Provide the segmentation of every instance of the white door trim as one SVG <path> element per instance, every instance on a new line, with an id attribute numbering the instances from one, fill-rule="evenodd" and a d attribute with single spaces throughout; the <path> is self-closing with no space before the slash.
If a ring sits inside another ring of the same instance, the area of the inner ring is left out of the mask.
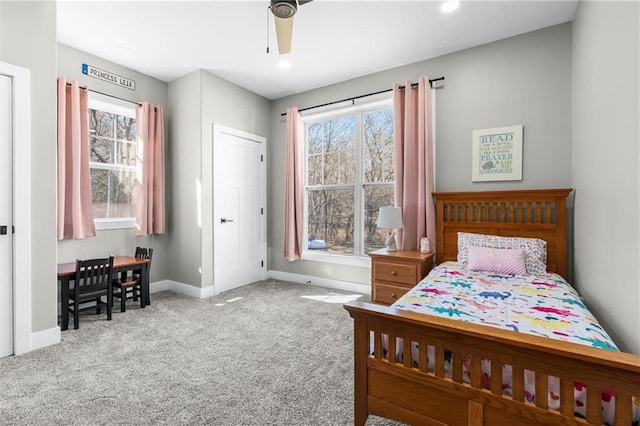
<path id="1" fill-rule="evenodd" d="M 13 78 L 0 74 L 0 191 L 0 224 L 6 228 L 5 235 L 0 235 L 0 358 L 14 354 L 14 331 L 13 320 L 14 300 L 13 293 L 14 289 L 13 256 L 14 249 L 12 228 L 13 222 L 13 151 Z"/>
<path id="2" fill-rule="evenodd" d="M 14 354 L 17 355 L 31 351 L 31 239 L 30 164 L 31 138 L 30 125 L 30 70 L 15 65 L 0 61 L 0 73 L 13 78 L 14 108 L 13 112 L 14 128 L 13 166 L 14 180 L 13 192 L 14 202 L 14 224 L 15 228 L 14 243 Z"/>

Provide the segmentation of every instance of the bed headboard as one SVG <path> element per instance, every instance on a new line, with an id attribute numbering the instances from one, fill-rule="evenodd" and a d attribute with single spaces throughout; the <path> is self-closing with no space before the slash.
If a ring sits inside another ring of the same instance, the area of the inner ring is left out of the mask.
<path id="1" fill-rule="evenodd" d="M 536 237 L 547 241 L 547 269 L 567 278 L 566 243 L 566 199 L 573 189 L 545 189 L 538 190 L 490 191 L 458 192 L 438 192 L 433 194 L 436 201 L 436 217 L 437 239 L 436 259 L 438 263 L 457 259 L 457 232 L 466 232 L 504 236 Z"/>

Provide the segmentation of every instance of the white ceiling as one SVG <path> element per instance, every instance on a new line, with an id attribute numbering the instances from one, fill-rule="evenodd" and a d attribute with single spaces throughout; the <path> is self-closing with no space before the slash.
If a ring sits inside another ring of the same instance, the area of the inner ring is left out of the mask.
<path id="1" fill-rule="evenodd" d="M 317 0 L 299 7 L 294 19 L 292 50 L 289 58 L 293 66 L 286 70 L 279 69 L 273 15 L 267 19 L 269 1 L 96 1 L 57 0 L 57 41 L 167 82 L 198 69 L 205 69 L 218 76 L 270 99 L 274 99 L 376 72 L 400 66 L 572 20 L 577 6 L 577 0 L 543 1 L 463 1 L 459 9 L 448 15 L 440 11 L 441 1 L 355 1 Z M 266 54 L 268 27 L 271 53 Z"/>

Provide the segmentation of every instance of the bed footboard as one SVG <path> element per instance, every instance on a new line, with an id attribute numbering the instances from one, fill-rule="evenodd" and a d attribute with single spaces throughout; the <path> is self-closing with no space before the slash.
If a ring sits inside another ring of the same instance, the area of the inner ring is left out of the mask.
<path id="1" fill-rule="evenodd" d="M 354 320 L 355 403 L 355 425 L 364 425 L 368 416 L 372 414 L 411 424 L 484 425 L 556 425 L 588 424 L 599 425 L 603 423 L 602 394 L 615 395 L 614 412 L 608 413 L 615 425 L 632 425 L 635 405 L 640 405 L 640 385 L 640 356 L 616 352 L 479 325 L 420 314 L 363 302 L 352 302 L 344 306 Z M 525 390 L 525 381 L 535 380 L 535 395 L 549 395 L 550 383 L 558 385 L 559 392 L 550 398 L 537 397 L 533 401 Z M 587 393 L 581 415 L 576 411 L 574 390 L 576 386 Z M 504 365 L 512 375 L 511 386 L 505 391 L 503 384 Z M 490 376 L 482 372 L 490 362 Z"/>

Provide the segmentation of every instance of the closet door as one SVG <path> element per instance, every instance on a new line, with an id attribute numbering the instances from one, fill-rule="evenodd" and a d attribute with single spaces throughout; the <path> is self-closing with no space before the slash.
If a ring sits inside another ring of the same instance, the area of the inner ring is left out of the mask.
<path id="1" fill-rule="evenodd" d="M 213 223 L 214 237 L 214 288 L 215 294 L 264 279 L 266 268 L 264 262 L 266 258 L 265 206 L 266 180 L 264 157 L 266 138 L 222 126 L 214 125 L 213 141 L 214 147 L 214 195 Z"/>
<path id="2" fill-rule="evenodd" d="M 13 196 L 12 192 L 13 182 L 12 162 L 13 158 L 13 78 L 0 74 L 0 358 L 13 354 L 13 299 L 13 234 L 12 230 L 13 222 Z"/>

